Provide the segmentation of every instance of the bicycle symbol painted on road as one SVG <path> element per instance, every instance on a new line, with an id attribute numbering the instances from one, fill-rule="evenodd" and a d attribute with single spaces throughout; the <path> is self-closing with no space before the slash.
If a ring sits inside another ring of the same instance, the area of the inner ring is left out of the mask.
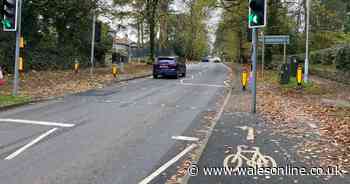
<path id="1" fill-rule="evenodd" d="M 237 153 L 235 154 L 231 154 L 226 157 L 223 162 L 224 167 L 234 169 L 231 171 L 235 172 L 236 171 L 243 166 L 244 162 L 247 166 L 255 168 L 259 168 L 268 167 L 272 168 L 277 167 L 277 165 L 275 161 L 272 157 L 265 155 L 262 154 L 259 147 L 252 147 L 253 149 L 252 150 L 248 150 L 249 147 L 244 145 L 241 145 L 237 146 Z M 245 155 L 252 155 L 250 158 Z"/>

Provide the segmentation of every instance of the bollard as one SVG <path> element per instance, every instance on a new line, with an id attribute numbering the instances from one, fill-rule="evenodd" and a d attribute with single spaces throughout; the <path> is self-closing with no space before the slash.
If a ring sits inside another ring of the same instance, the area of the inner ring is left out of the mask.
<path id="1" fill-rule="evenodd" d="M 117 77 L 117 73 L 118 75 L 117 68 L 117 64 L 112 64 L 112 74 L 116 79 Z"/>
<path id="2" fill-rule="evenodd" d="M 297 70 L 297 80 L 298 86 L 301 86 L 302 84 L 302 80 L 303 76 L 302 71 L 303 73 L 303 69 L 302 65 L 299 64 Z"/>
<path id="3" fill-rule="evenodd" d="M 248 82 L 248 73 L 246 69 L 244 69 L 242 73 L 242 82 L 241 80 L 242 84 L 242 89 L 245 90 L 246 90 Z"/>
<path id="4" fill-rule="evenodd" d="M 19 57 L 19 64 L 18 69 L 20 73 L 21 71 L 21 74 L 24 70 L 24 63 L 22 62 L 24 62 L 22 57 Z"/>
<path id="5" fill-rule="evenodd" d="M 76 75 L 79 71 L 79 69 L 80 65 L 78 60 L 76 59 L 75 58 L 74 68 L 74 72 Z"/>

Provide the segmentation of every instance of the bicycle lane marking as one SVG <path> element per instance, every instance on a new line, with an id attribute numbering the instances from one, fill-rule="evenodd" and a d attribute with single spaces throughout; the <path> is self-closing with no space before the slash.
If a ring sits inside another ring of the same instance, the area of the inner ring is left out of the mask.
<path id="1" fill-rule="evenodd" d="M 244 165 L 243 161 L 245 161 L 247 166 L 254 168 L 271 167 L 273 168 L 278 166 L 277 165 L 276 161 L 270 156 L 261 154 L 259 147 L 250 147 L 253 149 L 248 150 L 249 146 L 244 145 L 240 145 L 238 146 L 237 147 L 237 153 L 226 156 L 223 162 L 223 166 L 226 168 L 234 168 L 232 171 L 234 172 L 239 170 Z M 243 153 L 252 154 L 251 158 L 248 157 Z M 229 165 L 233 163 L 233 164 L 236 163 L 236 165 Z"/>
<path id="2" fill-rule="evenodd" d="M 254 132 L 256 131 L 254 131 L 255 129 L 251 127 L 245 126 L 239 127 L 241 130 L 246 131 L 247 131 L 247 135 L 246 139 L 249 141 L 254 141 L 255 137 Z"/>

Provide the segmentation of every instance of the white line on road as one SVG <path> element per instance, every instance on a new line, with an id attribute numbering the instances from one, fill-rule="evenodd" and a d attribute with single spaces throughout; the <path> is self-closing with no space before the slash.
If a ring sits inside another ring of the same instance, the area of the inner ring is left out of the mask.
<path id="1" fill-rule="evenodd" d="M 226 86 L 225 85 L 221 85 L 207 84 L 202 84 L 188 83 L 183 83 L 182 81 L 181 85 L 192 86 L 197 86 L 210 87 L 225 88 Z"/>
<path id="2" fill-rule="evenodd" d="M 150 175 L 142 180 L 139 184 L 147 184 L 149 183 L 155 178 L 163 172 L 169 167 L 176 162 L 185 155 L 197 146 L 196 144 L 192 144 L 180 153 L 166 163 Z"/>
<path id="3" fill-rule="evenodd" d="M 194 137 L 180 136 L 172 136 L 172 139 L 179 140 L 188 141 L 192 141 L 196 142 L 199 141 L 199 138 Z"/>
<path id="4" fill-rule="evenodd" d="M 17 119 L 0 119 L 0 122 L 7 123 L 11 122 L 12 123 L 30 124 L 39 125 L 51 126 L 64 127 L 73 127 L 76 125 L 72 124 L 68 124 L 52 122 L 38 121 L 27 120 Z"/>
<path id="5" fill-rule="evenodd" d="M 34 145 L 49 135 L 57 130 L 59 128 L 54 128 L 50 130 L 41 135 L 29 143 L 19 149 L 5 158 L 5 160 L 10 160 L 14 158 L 21 153 L 30 147 Z"/>

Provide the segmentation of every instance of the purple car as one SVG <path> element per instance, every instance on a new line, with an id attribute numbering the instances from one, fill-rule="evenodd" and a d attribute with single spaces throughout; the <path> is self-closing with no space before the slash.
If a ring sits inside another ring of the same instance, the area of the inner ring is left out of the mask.
<path id="1" fill-rule="evenodd" d="M 168 76 L 177 78 L 186 76 L 186 65 L 185 61 L 180 59 L 177 57 L 161 56 L 163 57 L 157 57 L 157 60 L 153 66 L 153 77 L 157 79 L 160 76 Z"/>

